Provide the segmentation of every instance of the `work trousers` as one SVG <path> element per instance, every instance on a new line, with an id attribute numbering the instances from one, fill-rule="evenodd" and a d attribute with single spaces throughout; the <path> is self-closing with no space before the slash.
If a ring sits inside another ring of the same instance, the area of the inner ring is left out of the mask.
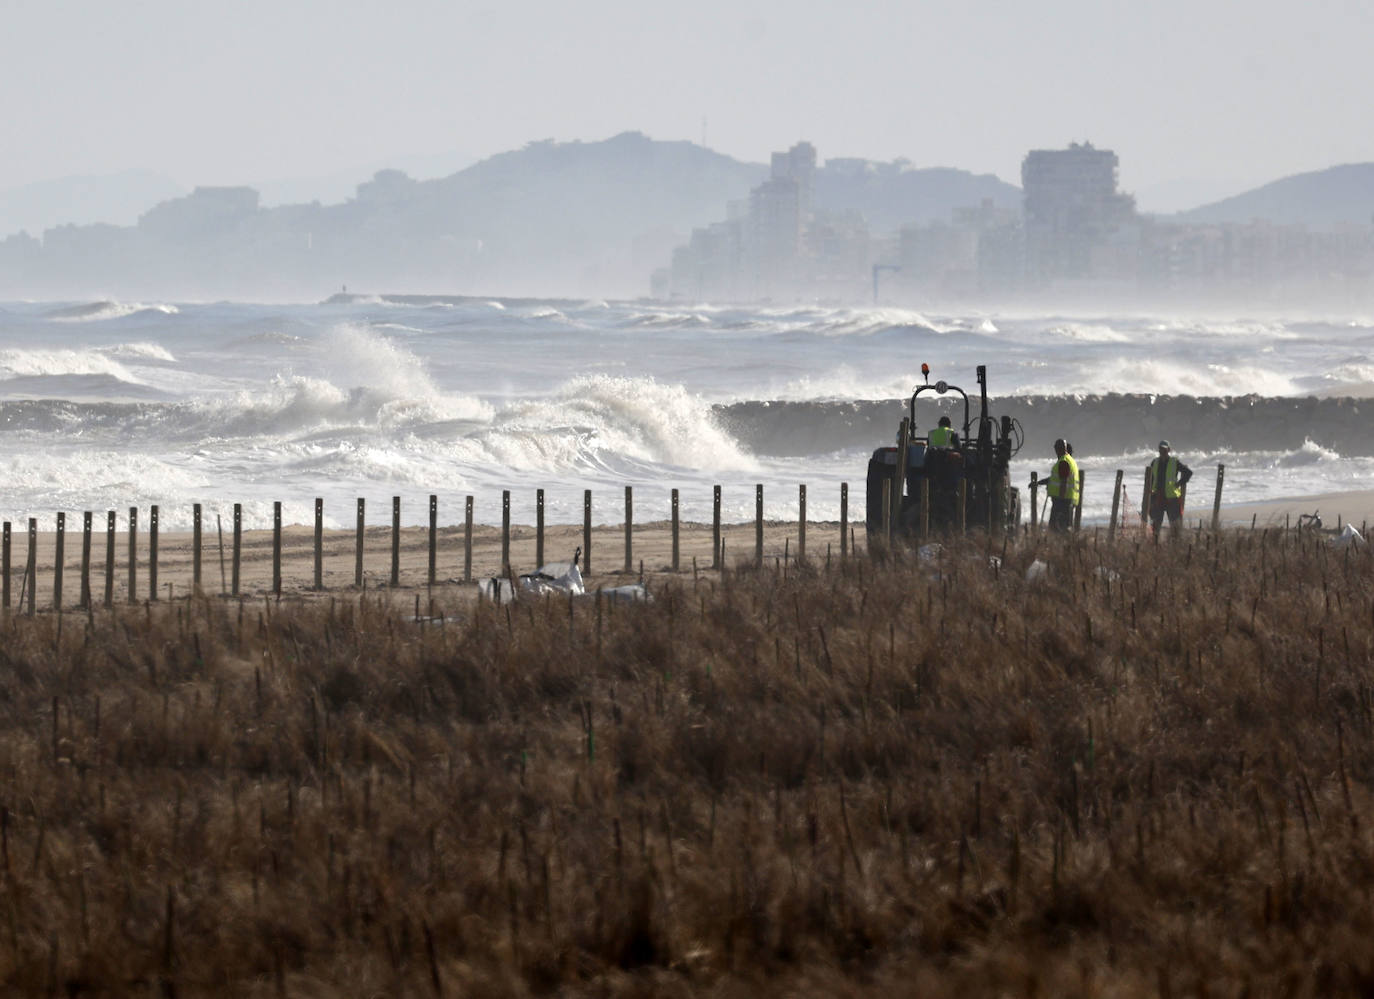
<path id="1" fill-rule="evenodd" d="M 1164 498 L 1155 495 L 1151 500 L 1150 514 L 1153 529 L 1157 534 L 1167 513 L 1170 528 L 1182 527 L 1182 515 L 1181 498 Z"/>
<path id="2" fill-rule="evenodd" d="M 1071 529 L 1073 524 L 1073 504 L 1068 498 L 1056 497 L 1050 497 L 1051 507 L 1049 515 L 1049 529 L 1057 531 L 1067 531 Z"/>

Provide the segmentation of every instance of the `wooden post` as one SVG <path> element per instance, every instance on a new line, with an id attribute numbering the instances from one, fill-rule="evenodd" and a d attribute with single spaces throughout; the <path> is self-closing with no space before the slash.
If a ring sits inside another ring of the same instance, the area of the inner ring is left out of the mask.
<path id="1" fill-rule="evenodd" d="M 1038 533 L 1038 489 L 1039 485 L 1038 476 L 1038 472 L 1033 471 L 1031 474 L 1030 487 L 1031 500 L 1030 513 L 1030 530 L 1033 535 Z"/>
<path id="2" fill-rule="evenodd" d="M 136 580 L 136 546 L 137 524 L 137 507 L 131 507 L 129 511 L 128 538 L 128 587 L 127 602 L 135 605 L 137 601 Z"/>
<path id="3" fill-rule="evenodd" d="M 502 497 L 502 544 L 500 570 L 503 577 L 509 576 L 510 566 L 510 490 L 503 490 Z"/>
<path id="4" fill-rule="evenodd" d="M 1150 515 L 1150 500 L 1153 489 L 1153 465 L 1147 465 L 1145 470 L 1143 491 L 1140 512 L 1140 517 L 1142 524 L 1148 522 Z"/>
<path id="5" fill-rule="evenodd" d="M 923 540 L 929 537 L 929 523 L 930 501 L 929 493 L 930 479 L 923 477 L 920 481 L 920 535 Z"/>
<path id="6" fill-rule="evenodd" d="M 806 551 L 806 525 L 807 519 L 806 484 L 799 484 L 799 491 L 798 549 L 797 557 L 799 561 L 805 561 Z"/>
<path id="7" fill-rule="evenodd" d="M 113 604 L 113 589 L 115 566 L 116 532 L 116 511 L 110 509 L 107 513 L 107 538 L 105 562 L 105 573 L 104 606 L 109 609 Z"/>
<path id="8" fill-rule="evenodd" d="M 1084 494 L 1085 472 L 1083 469 L 1079 469 L 1078 476 L 1078 501 L 1075 505 L 1073 515 L 1073 527 L 1076 532 L 1081 529 L 1082 498 Z"/>
<path id="9" fill-rule="evenodd" d="M 583 526 L 584 530 L 583 561 L 582 574 L 589 577 L 592 570 L 592 492 L 589 488 L 584 493 L 584 511 Z"/>
<path id="10" fill-rule="evenodd" d="M 149 530 L 149 599 L 155 603 L 158 599 L 158 545 L 159 511 L 158 505 L 154 504 L 150 507 Z"/>
<path id="11" fill-rule="evenodd" d="M 756 484 L 756 553 L 755 560 L 756 566 L 762 567 L 764 544 L 764 488 L 762 484 Z"/>
<path id="12" fill-rule="evenodd" d="M 1121 496 L 1124 471 L 1119 469 L 1116 473 L 1108 537 L 1110 541 L 1114 539 Z"/>
<path id="13" fill-rule="evenodd" d="M 632 495 L 632 486 L 626 485 L 625 490 L 625 524 L 624 528 L 625 542 L 625 561 L 624 572 L 633 573 L 632 544 L 633 500 Z"/>
<path id="14" fill-rule="evenodd" d="M 390 586 L 395 587 L 399 586 L 399 579 L 401 516 L 401 496 L 393 496 L 392 511 L 392 536 Z"/>
<path id="15" fill-rule="evenodd" d="M 431 587 L 436 584 L 437 566 L 437 533 L 438 511 L 438 496 L 432 493 L 429 497 L 429 540 L 428 563 L 428 583 Z"/>
<path id="16" fill-rule="evenodd" d="M 93 516 L 92 511 L 84 511 L 83 517 L 82 571 L 81 576 L 81 609 L 89 609 L 91 605 L 91 595 L 90 576 Z"/>
<path id="17" fill-rule="evenodd" d="M 194 503 L 193 508 L 193 590 L 199 590 L 202 584 L 202 545 L 203 537 L 202 514 L 202 507 L 201 503 Z"/>
<path id="18" fill-rule="evenodd" d="M 55 555 L 54 570 L 54 591 L 53 610 L 60 611 L 62 607 L 63 568 L 65 547 L 65 513 L 60 511 L 56 515 Z"/>
<path id="19" fill-rule="evenodd" d="M 6 611 L 11 607 L 11 566 L 12 544 L 12 523 L 4 520 L 0 535 L 0 603 Z"/>
<path id="20" fill-rule="evenodd" d="M 231 595 L 237 597 L 240 592 L 242 545 L 242 504 L 237 502 L 233 506 L 232 521 Z"/>
<path id="21" fill-rule="evenodd" d="M 713 488 L 713 552 L 712 569 L 719 569 L 721 565 L 721 486 L 717 483 Z"/>
<path id="22" fill-rule="evenodd" d="M 282 536 L 282 522 L 281 501 L 273 501 L 273 594 L 280 598 L 282 586 L 281 571 Z"/>
<path id="23" fill-rule="evenodd" d="M 319 591 L 323 590 L 322 570 L 323 554 L 323 501 L 322 497 L 316 497 L 314 505 L 315 522 L 314 543 L 314 590 Z"/>
<path id="24" fill-rule="evenodd" d="M 361 589 L 363 584 L 364 537 L 365 531 L 365 498 L 358 497 L 356 507 L 355 563 L 355 587 Z"/>
<path id="25" fill-rule="evenodd" d="M 545 498 L 544 489 L 540 488 L 536 492 L 536 552 L 535 565 L 536 569 L 545 565 Z"/>
<path id="26" fill-rule="evenodd" d="M 1211 529 L 1216 532 L 1220 526 L 1220 509 L 1223 490 L 1225 465 L 1219 463 L 1217 467 L 1217 473 Z"/>
<path id="27" fill-rule="evenodd" d="M 472 580 L 472 549 L 474 506 L 474 499 L 473 495 L 466 495 L 465 500 L 465 546 L 464 569 L 464 582 L 469 584 Z"/>
<path id="28" fill-rule="evenodd" d="M 890 545 L 898 530 L 902 516 L 902 500 L 905 493 L 911 436 L 910 417 L 902 417 L 898 437 L 898 449 L 890 491 L 889 514 L 885 530 Z"/>
<path id="29" fill-rule="evenodd" d="M 38 526 L 37 518 L 30 518 L 28 524 L 28 550 L 26 566 L 26 581 L 27 613 L 31 617 L 35 614 L 36 592 L 36 555 Z"/>
<path id="30" fill-rule="evenodd" d="M 962 476 L 959 480 L 958 493 L 958 530 L 961 535 L 965 534 L 967 530 L 967 478 Z"/>
<path id="31" fill-rule="evenodd" d="M 848 482 L 842 482 L 840 489 L 840 537 L 841 561 L 847 559 L 849 553 L 848 548 Z"/>
<path id="32" fill-rule="evenodd" d="M 679 539 L 679 489 L 673 488 L 671 492 L 671 517 L 672 539 L 672 550 L 671 567 L 674 572 L 679 571 L 680 552 Z"/>

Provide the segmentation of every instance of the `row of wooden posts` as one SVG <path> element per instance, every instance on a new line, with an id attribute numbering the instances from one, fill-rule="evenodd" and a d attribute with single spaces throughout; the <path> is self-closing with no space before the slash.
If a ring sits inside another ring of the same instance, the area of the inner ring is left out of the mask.
<path id="1" fill-rule="evenodd" d="M 1108 538 L 1114 537 L 1119 524 L 1124 527 L 1127 514 L 1122 500 L 1127 491 L 1123 488 L 1124 470 L 1117 469 L 1115 475 L 1111 515 L 1108 527 Z M 1220 527 L 1220 514 L 1225 472 L 1225 465 L 1218 463 L 1211 519 L 1211 529 L 1215 531 Z M 1030 485 L 1031 497 L 1031 509 L 1030 528 L 1032 532 L 1039 529 L 1039 511 L 1037 505 L 1037 488 L 1049 486 L 1049 479 L 1040 480 L 1037 472 L 1032 472 Z M 1074 507 L 1074 530 L 1081 529 L 1081 501 L 1086 480 L 1085 470 L 1078 469 L 1078 492 L 1080 503 Z M 1141 510 L 1148 510 L 1151 490 L 1151 467 L 1147 467 L 1141 499 Z"/>
<path id="2" fill-rule="evenodd" d="M 232 505 L 231 576 L 225 577 L 223 525 L 219 525 L 221 592 L 237 597 L 240 593 L 242 550 L 242 504 Z M 28 519 L 28 547 L 21 599 L 30 614 L 35 612 L 38 520 Z M 93 513 L 83 513 L 80 608 L 92 607 L 91 573 L 93 532 Z M 12 523 L 5 520 L 0 538 L 0 607 L 12 607 Z M 158 601 L 159 506 L 149 509 L 147 566 L 149 600 Z M 114 599 L 116 536 L 116 510 L 106 514 L 106 550 L 104 566 L 104 606 L 111 607 Z M 56 513 L 53 608 L 62 608 L 67 514 Z M 130 507 L 127 534 L 128 603 L 138 603 L 137 577 L 138 507 Z M 192 579 L 195 588 L 203 586 L 203 546 L 204 524 L 202 505 L 195 503 L 192 514 Z M 323 590 L 324 515 L 322 498 L 314 499 L 314 589 Z M 430 494 L 428 505 L 428 586 L 436 584 L 438 545 L 438 496 Z M 392 497 L 390 585 L 400 585 L 401 497 Z M 273 594 L 282 593 L 282 503 L 273 502 Z M 584 490 L 581 570 L 585 576 L 592 572 L 592 489 Z M 474 496 L 465 497 L 463 582 L 472 582 L 474 512 Z M 364 587 L 365 500 L 357 499 L 354 585 Z M 713 570 L 724 565 L 720 485 L 713 486 Z M 503 573 L 510 573 L 511 517 L 511 492 L 502 492 L 501 564 Z M 633 572 L 633 487 L 625 486 L 624 572 Z M 671 569 L 680 571 L 679 489 L 671 489 Z M 755 562 L 761 565 L 764 555 L 764 486 L 755 486 Z M 848 523 L 848 483 L 840 483 L 840 556 L 846 559 L 852 543 Z M 544 565 L 545 517 L 544 489 L 536 490 L 536 566 Z M 806 558 L 807 487 L 801 484 L 798 499 L 797 558 Z"/>

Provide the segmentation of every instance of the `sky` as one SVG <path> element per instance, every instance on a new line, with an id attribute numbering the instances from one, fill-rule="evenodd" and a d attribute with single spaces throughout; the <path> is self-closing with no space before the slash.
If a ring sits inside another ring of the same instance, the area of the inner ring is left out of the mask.
<path id="1" fill-rule="evenodd" d="M 330 175 L 353 166 L 399 160 L 466 163 L 537 140 L 598 140 L 631 129 L 662 140 L 690 140 L 754 163 L 804 137 L 821 157 L 905 158 L 917 166 L 954 166 L 1016 182 L 1025 151 L 1086 140 L 1119 153 L 1122 189 L 1139 194 L 1144 208 L 1165 190 L 1230 194 L 1297 172 L 1374 159 L 1369 95 L 1374 94 L 1374 5 L 1365 0 L 942 0 L 847 0 L 843 2 L 752 0 L 504 0 L 498 3 L 332 0 L 123 0 L 3 0 L 0 76 L 5 137 L 0 189 L 67 176 L 151 168 L 187 187 Z"/>

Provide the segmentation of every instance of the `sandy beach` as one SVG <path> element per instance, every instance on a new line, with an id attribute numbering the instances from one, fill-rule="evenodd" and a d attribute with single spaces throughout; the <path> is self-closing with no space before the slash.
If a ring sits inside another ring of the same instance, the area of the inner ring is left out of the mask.
<path id="1" fill-rule="evenodd" d="M 114 537 L 112 571 L 107 577 L 108 537 L 102 529 L 93 534 L 88 572 L 95 604 L 104 602 L 108 577 L 110 600 L 121 603 L 186 595 L 194 583 L 194 546 L 191 532 L 161 533 L 157 540 L 156 590 L 151 568 L 149 535 L 145 529 L 138 534 L 131 587 L 128 533 L 119 532 Z M 673 541 L 670 521 L 634 524 L 627 563 L 624 525 L 603 525 L 593 528 L 590 560 L 584 552 L 582 564 L 589 589 L 673 573 Z M 1374 518 L 1374 489 L 1316 495 L 1221 507 L 1221 525 L 1232 528 L 1296 526 L 1300 515 L 1318 512 L 1326 530 L 1350 523 L 1363 531 Z M 409 595 L 429 588 L 429 531 L 421 526 L 401 529 L 395 586 L 391 586 L 393 537 L 389 527 L 368 527 L 364 535 L 362 590 L 391 590 Z M 801 554 L 813 560 L 842 555 L 839 522 L 807 522 L 804 549 L 796 522 L 770 521 L 763 526 L 763 558 L 768 563 L 794 562 Z M 279 591 L 286 597 L 315 594 L 314 528 L 295 524 L 283 528 Z M 244 597 L 272 594 L 277 590 L 272 531 L 244 531 L 237 592 Z M 320 593 L 357 592 L 357 536 L 353 530 L 331 530 L 323 533 Z M 434 584 L 460 594 L 474 592 L 466 583 L 466 547 L 462 525 L 439 528 L 435 548 Z M 232 540 L 206 532 L 201 553 L 201 587 L 209 593 L 234 593 Z M 688 574 L 712 569 L 712 530 L 710 524 L 682 523 L 679 530 L 677 572 Z M 51 608 L 58 597 L 58 578 L 54 570 L 57 534 L 49 529 L 36 534 L 35 609 Z M 60 603 L 74 609 L 82 602 L 82 537 L 80 527 L 67 530 L 63 548 Z M 503 574 L 500 528 L 476 525 L 472 533 L 471 580 Z M 26 531 L 12 532 L 8 579 L 9 606 L 21 608 L 29 595 L 25 571 L 29 541 Z M 584 543 L 582 525 L 552 525 L 545 528 L 543 563 L 567 562 Z M 509 566 L 517 575 L 538 569 L 536 529 L 531 525 L 512 525 Z M 756 557 L 756 527 L 752 522 L 721 526 L 726 565 Z M 849 523 L 851 541 L 862 551 L 864 543 L 863 525 Z M 1210 509 L 1191 508 L 1189 524 L 1210 520 Z M 1139 525 L 1133 514 L 1125 520 L 1127 531 Z"/>
<path id="2" fill-rule="evenodd" d="M 116 603 L 185 596 L 194 584 L 194 546 L 191 532 L 160 533 L 157 540 L 156 590 L 150 569 L 150 537 L 145 529 L 135 537 L 135 565 L 131 588 L 128 534 L 121 531 L 114 536 L 110 597 Z M 590 558 L 584 553 L 581 560 L 587 587 L 614 586 L 673 571 L 673 541 L 670 521 L 634 524 L 627 563 L 624 525 L 594 526 Z M 363 537 L 362 589 L 373 592 L 390 589 L 410 595 L 429 588 L 429 530 L 408 526 L 400 531 L 396 587 L 391 584 L 393 539 L 390 527 L 367 527 Z M 282 528 L 280 586 L 282 595 L 307 596 L 315 592 L 314 527 L 293 524 Z M 357 592 L 357 536 L 354 530 L 324 531 L 320 572 L 322 592 Z M 243 532 L 238 593 L 244 597 L 276 593 L 272 530 Z M 434 584 L 459 592 L 473 593 L 476 587 L 464 585 L 467 556 L 463 526 L 439 527 L 436 536 Z M 232 538 L 226 533 L 223 550 L 214 532 L 205 533 L 201 556 L 201 587 L 209 593 L 234 593 Z M 713 566 L 711 524 L 682 523 L 679 530 L 677 567 L 680 574 L 707 571 Z M 35 609 L 52 608 L 57 595 L 56 532 L 49 530 L 36 534 Z M 471 580 L 497 576 L 503 573 L 501 530 L 495 526 L 473 526 Z M 79 607 L 82 595 L 83 537 L 80 527 L 65 532 L 60 604 L 65 608 Z M 803 554 L 797 522 L 764 522 L 763 556 L 766 561 L 793 561 Z M 543 563 L 567 562 L 585 544 L 582 525 L 554 525 L 545 527 Z M 537 531 L 533 525 L 512 525 L 509 560 L 513 573 L 530 573 L 539 567 Z M 12 532 L 8 579 L 10 606 L 22 606 L 28 595 L 25 576 L 29 539 L 26 531 Z M 839 522 L 808 522 L 804 555 L 813 560 L 841 556 Z M 751 523 L 721 525 L 726 565 L 756 557 L 756 527 Z M 98 605 L 106 598 L 108 537 L 102 528 L 92 536 L 89 575 L 94 602 Z M 851 525 L 851 537 L 863 544 L 863 527 Z"/>

